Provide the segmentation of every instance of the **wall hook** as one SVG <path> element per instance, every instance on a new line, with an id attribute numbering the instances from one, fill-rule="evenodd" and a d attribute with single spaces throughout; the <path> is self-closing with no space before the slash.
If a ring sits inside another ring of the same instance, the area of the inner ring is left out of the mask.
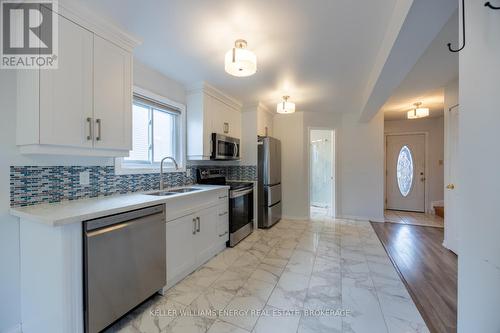
<path id="1" fill-rule="evenodd" d="M 457 49 L 453 49 L 451 46 L 451 43 L 448 43 L 447 45 L 449 49 L 449 51 L 454 53 L 459 52 L 464 49 L 466 41 L 465 34 L 465 2 L 466 1 L 462 0 L 462 45 L 461 47 Z"/>
<path id="2" fill-rule="evenodd" d="M 494 10 L 500 10 L 500 7 L 494 6 L 488 1 L 489 2 L 487 2 L 483 5 L 486 7 L 488 7 Z"/>

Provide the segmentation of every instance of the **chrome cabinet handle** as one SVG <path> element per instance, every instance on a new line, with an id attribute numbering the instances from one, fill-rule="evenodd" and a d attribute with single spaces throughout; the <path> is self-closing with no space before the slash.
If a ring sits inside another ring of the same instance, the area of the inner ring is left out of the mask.
<path id="1" fill-rule="evenodd" d="M 200 217 L 196 217 L 198 225 L 197 228 L 197 230 L 195 231 L 200 232 L 201 228 Z"/>
<path id="2" fill-rule="evenodd" d="M 228 232 L 227 230 L 226 232 L 225 232 L 221 234 L 219 234 L 219 237 L 221 237 L 229 233 Z"/>
<path id="3" fill-rule="evenodd" d="M 223 199 L 229 197 L 226 195 L 222 196 L 217 197 L 220 199 Z"/>
<path id="4" fill-rule="evenodd" d="M 89 135 L 87 135 L 87 140 L 92 140 L 93 136 L 93 132 L 92 119 L 93 118 L 89 117 L 87 119 L 86 117 L 87 124 L 88 122 L 89 130 Z"/>
<path id="5" fill-rule="evenodd" d="M 98 133 L 97 131 L 96 141 L 100 141 L 101 139 L 101 128 L 102 120 L 100 119 L 96 119 L 96 123 L 98 127 Z"/>
<path id="6" fill-rule="evenodd" d="M 196 218 L 193 218 L 193 229 L 192 234 L 195 235 L 197 230 L 196 229 Z"/>
<path id="7" fill-rule="evenodd" d="M 219 214 L 220 217 L 228 214 L 227 210 L 226 212 L 222 213 Z"/>

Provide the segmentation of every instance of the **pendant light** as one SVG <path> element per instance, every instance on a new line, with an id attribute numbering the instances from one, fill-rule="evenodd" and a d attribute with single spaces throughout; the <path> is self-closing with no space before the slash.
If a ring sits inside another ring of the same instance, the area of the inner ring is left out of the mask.
<path id="1" fill-rule="evenodd" d="M 407 119 L 415 119 L 427 117 L 429 116 L 429 108 L 423 108 L 421 107 L 422 103 L 420 102 L 416 103 L 414 103 L 415 108 L 414 109 L 407 112 Z"/>
<path id="2" fill-rule="evenodd" d="M 251 51 L 247 49 L 247 42 L 242 39 L 236 40 L 233 48 L 226 53 L 225 58 L 225 71 L 231 75 L 238 77 L 245 77 L 250 76 L 256 73 L 257 68 L 257 64 L 256 55 Z"/>
<path id="3" fill-rule="evenodd" d="M 290 102 L 287 100 L 291 97 L 289 96 L 283 96 L 283 98 L 282 102 L 278 103 L 277 106 L 277 112 L 283 114 L 290 114 L 295 112 L 295 103 Z"/>

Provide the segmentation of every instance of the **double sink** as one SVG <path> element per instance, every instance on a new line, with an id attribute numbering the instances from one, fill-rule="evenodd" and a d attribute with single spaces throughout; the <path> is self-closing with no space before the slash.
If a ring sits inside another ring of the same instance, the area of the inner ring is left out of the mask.
<path id="1" fill-rule="evenodd" d="M 187 188 L 183 188 L 171 190 L 166 190 L 150 193 L 147 195 L 160 196 L 167 196 L 185 193 L 203 190 L 201 188 L 191 187 L 185 187 Z"/>

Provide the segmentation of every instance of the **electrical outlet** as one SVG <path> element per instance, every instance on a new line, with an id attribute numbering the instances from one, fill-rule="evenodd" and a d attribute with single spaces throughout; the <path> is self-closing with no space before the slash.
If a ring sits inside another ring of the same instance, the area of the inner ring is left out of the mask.
<path id="1" fill-rule="evenodd" d="M 81 186 L 88 186 L 90 183 L 90 175 L 89 171 L 84 171 L 79 173 L 79 182 Z"/>
<path id="2" fill-rule="evenodd" d="M 191 177 L 191 170 L 192 169 L 188 168 L 186 170 L 186 175 L 187 177 Z"/>

